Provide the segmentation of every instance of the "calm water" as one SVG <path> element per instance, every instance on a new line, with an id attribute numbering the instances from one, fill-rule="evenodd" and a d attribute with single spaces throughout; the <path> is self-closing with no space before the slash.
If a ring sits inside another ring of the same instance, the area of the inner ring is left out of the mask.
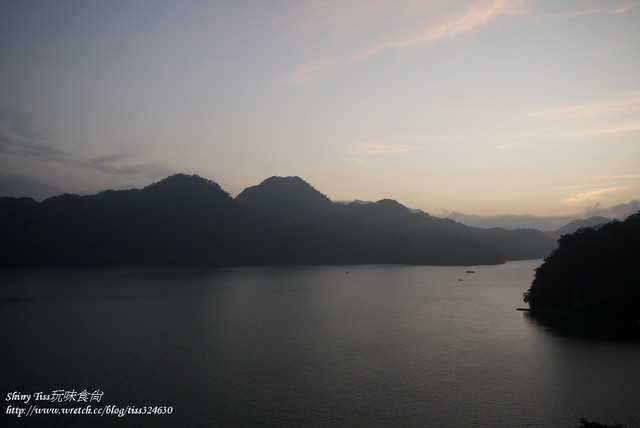
<path id="1" fill-rule="evenodd" d="M 476 273 L 466 273 L 467 267 L 359 266 L 244 268 L 210 271 L 130 270 L 42 270 L 0 272 L 0 312 L 2 351 L 2 396 L 14 391 L 29 393 L 59 390 L 102 390 L 105 396 L 96 405 L 173 406 L 172 415 L 111 417 L 83 416 L 15 418 L 2 414 L 13 426 L 50 425 L 105 426 L 417 426 L 458 427 L 571 427 L 582 416 L 602 422 L 640 425 L 640 344 L 591 340 L 555 335 L 516 310 L 540 261 L 522 261 L 499 266 L 472 267 Z"/>

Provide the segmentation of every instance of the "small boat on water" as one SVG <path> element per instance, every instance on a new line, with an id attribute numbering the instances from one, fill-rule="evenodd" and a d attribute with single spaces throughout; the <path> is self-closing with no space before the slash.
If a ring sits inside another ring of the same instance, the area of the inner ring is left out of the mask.
<path id="1" fill-rule="evenodd" d="M 467 270 L 466 273 L 470 273 L 471 274 L 476 272 L 473 270 Z"/>

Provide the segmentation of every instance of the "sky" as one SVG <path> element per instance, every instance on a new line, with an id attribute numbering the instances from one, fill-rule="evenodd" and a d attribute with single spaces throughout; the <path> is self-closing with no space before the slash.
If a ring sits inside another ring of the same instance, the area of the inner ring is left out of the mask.
<path id="1" fill-rule="evenodd" d="M 0 194 L 41 198 L 65 192 L 91 195 L 105 189 L 140 188 L 176 172 L 196 174 L 214 181 L 233 196 L 271 176 L 299 176 L 333 200 L 375 200 L 389 198 L 436 215 L 454 211 L 477 215 L 575 215 L 640 200 L 640 0 L 393 0 L 77 1 L 0 1 Z"/>

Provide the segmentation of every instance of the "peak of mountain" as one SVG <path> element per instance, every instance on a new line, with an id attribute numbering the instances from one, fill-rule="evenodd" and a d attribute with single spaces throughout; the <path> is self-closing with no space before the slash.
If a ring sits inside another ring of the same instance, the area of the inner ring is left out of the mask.
<path id="1" fill-rule="evenodd" d="M 252 248 L 259 248 L 264 238 L 261 231 L 268 227 L 267 223 L 235 201 L 214 182 L 195 175 L 175 174 L 141 189 L 123 190 L 108 190 L 95 195 L 84 196 L 65 194 L 50 198 L 38 204 L 26 204 L 11 217 L 14 229 L 0 228 L 0 239 L 5 241 L 0 250 L 0 257 L 6 258 L 3 263 L 10 266 L 121 265 L 201 265 L 212 266 L 248 262 L 258 257 Z"/>
<path id="2" fill-rule="evenodd" d="M 361 203 L 355 202 L 347 203 L 333 202 L 299 177 L 271 177 L 257 186 L 250 187 L 237 196 L 236 200 L 270 219 L 290 224 L 294 223 L 323 228 L 327 232 L 353 240 L 361 239 L 365 236 L 383 236 L 392 241 L 422 247 L 421 252 L 428 252 L 431 259 L 442 256 L 439 263 L 454 259 L 455 251 L 467 251 L 475 257 L 484 252 L 487 260 L 496 260 L 503 257 L 509 260 L 545 257 L 554 248 L 554 240 L 538 230 L 485 230 L 469 227 L 448 219 L 441 219 L 420 211 L 412 210 L 395 200 L 383 199 L 376 202 Z M 437 248 L 450 247 L 451 254 L 444 256 L 444 249 L 440 253 Z M 389 253 L 394 246 L 388 243 Z"/>
<path id="3" fill-rule="evenodd" d="M 555 239 L 559 239 L 562 235 L 571 234 L 577 231 L 582 228 L 589 227 L 593 227 L 605 224 L 611 222 L 613 219 L 601 216 L 595 216 L 585 219 L 578 219 L 574 220 L 562 227 L 556 230 L 551 232 L 547 232 L 548 235 Z"/>
<path id="4" fill-rule="evenodd" d="M 301 189 L 306 188 L 314 189 L 309 183 L 298 176 L 272 176 L 260 182 L 259 186 L 270 187 L 268 186 L 278 187 L 287 186 L 291 188 L 296 188 L 296 187 Z"/>
<path id="5" fill-rule="evenodd" d="M 358 199 L 354 199 L 356 200 L 348 200 L 334 201 L 337 203 L 345 205 L 353 204 L 366 205 L 375 203 L 372 201 L 366 201 Z"/>
<path id="6" fill-rule="evenodd" d="M 143 202 L 146 210 L 163 210 L 168 215 L 172 213 L 177 216 L 202 216 L 207 215 L 219 220 L 237 215 L 243 215 L 238 211 L 243 208 L 234 201 L 232 197 L 215 182 L 196 175 L 175 174 L 139 190 L 140 194 L 138 204 Z M 117 190 L 112 197 L 122 200 L 133 197 L 133 192 L 121 194 Z M 129 203 L 136 203 L 134 200 Z"/>
<path id="7" fill-rule="evenodd" d="M 71 203 L 78 202 L 83 200 L 83 196 L 78 195 L 74 194 L 64 193 L 63 194 L 57 195 L 46 199 L 42 202 L 43 206 L 55 206 L 61 204 Z"/>
<path id="8" fill-rule="evenodd" d="M 278 199 L 295 199 L 307 201 L 322 201 L 321 203 L 331 202 L 327 196 L 321 193 L 308 183 L 299 177 L 295 176 L 284 177 L 272 176 L 258 185 L 248 187 L 235 198 L 240 201 L 258 197 L 263 198 L 268 196 Z"/>
<path id="9" fill-rule="evenodd" d="M 343 211 L 359 216 L 366 222 L 371 223 L 375 223 L 379 226 L 395 228 L 404 228 L 416 218 L 408 208 L 396 201 L 391 199 L 383 199 L 373 203 L 367 204 L 351 204 L 344 206 Z"/>
<path id="10" fill-rule="evenodd" d="M 409 209 L 395 200 L 385 198 L 374 203 L 373 206 L 383 210 L 398 212 L 409 212 Z"/>
<path id="11" fill-rule="evenodd" d="M 197 175 L 190 175 L 179 173 L 167 177 L 159 181 L 146 186 L 143 191 L 156 193 L 175 194 L 196 194 L 200 195 L 205 194 L 222 194 L 229 196 L 218 184 L 213 181 L 203 178 Z"/>
<path id="12" fill-rule="evenodd" d="M 280 177 L 272 176 L 256 186 L 248 187 L 234 198 L 242 204 L 267 217 L 287 222 L 305 222 L 318 220 L 318 217 L 324 215 L 333 208 L 333 203 L 328 197 L 317 190 L 299 177 Z"/>

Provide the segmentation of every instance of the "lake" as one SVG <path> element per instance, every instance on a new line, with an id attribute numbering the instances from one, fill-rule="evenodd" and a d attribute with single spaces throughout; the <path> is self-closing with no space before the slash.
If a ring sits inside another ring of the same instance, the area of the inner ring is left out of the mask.
<path id="1" fill-rule="evenodd" d="M 249 267 L 208 270 L 132 269 L 56 269 L 0 271 L 0 305 L 3 395 L 7 412 L 35 404 L 39 407 L 146 408 L 172 414 L 70 415 L 20 417 L 3 411 L 2 419 L 14 426 L 278 426 L 566 427 L 577 426 L 580 416 L 603 423 L 640 424 L 640 344 L 590 339 L 555 334 L 515 308 L 524 306 L 522 299 L 541 260 L 532 260 L 493 266 L 457 267 L 363 265 L 351 266 Z M 34 392 L 66 394 L 66 401 L 35 401 Z M 33 396 L 27 404 L 7 398 L 14 392 Z M 88 402 L 78 400 L 82 391 L 90 393 Z"/>

